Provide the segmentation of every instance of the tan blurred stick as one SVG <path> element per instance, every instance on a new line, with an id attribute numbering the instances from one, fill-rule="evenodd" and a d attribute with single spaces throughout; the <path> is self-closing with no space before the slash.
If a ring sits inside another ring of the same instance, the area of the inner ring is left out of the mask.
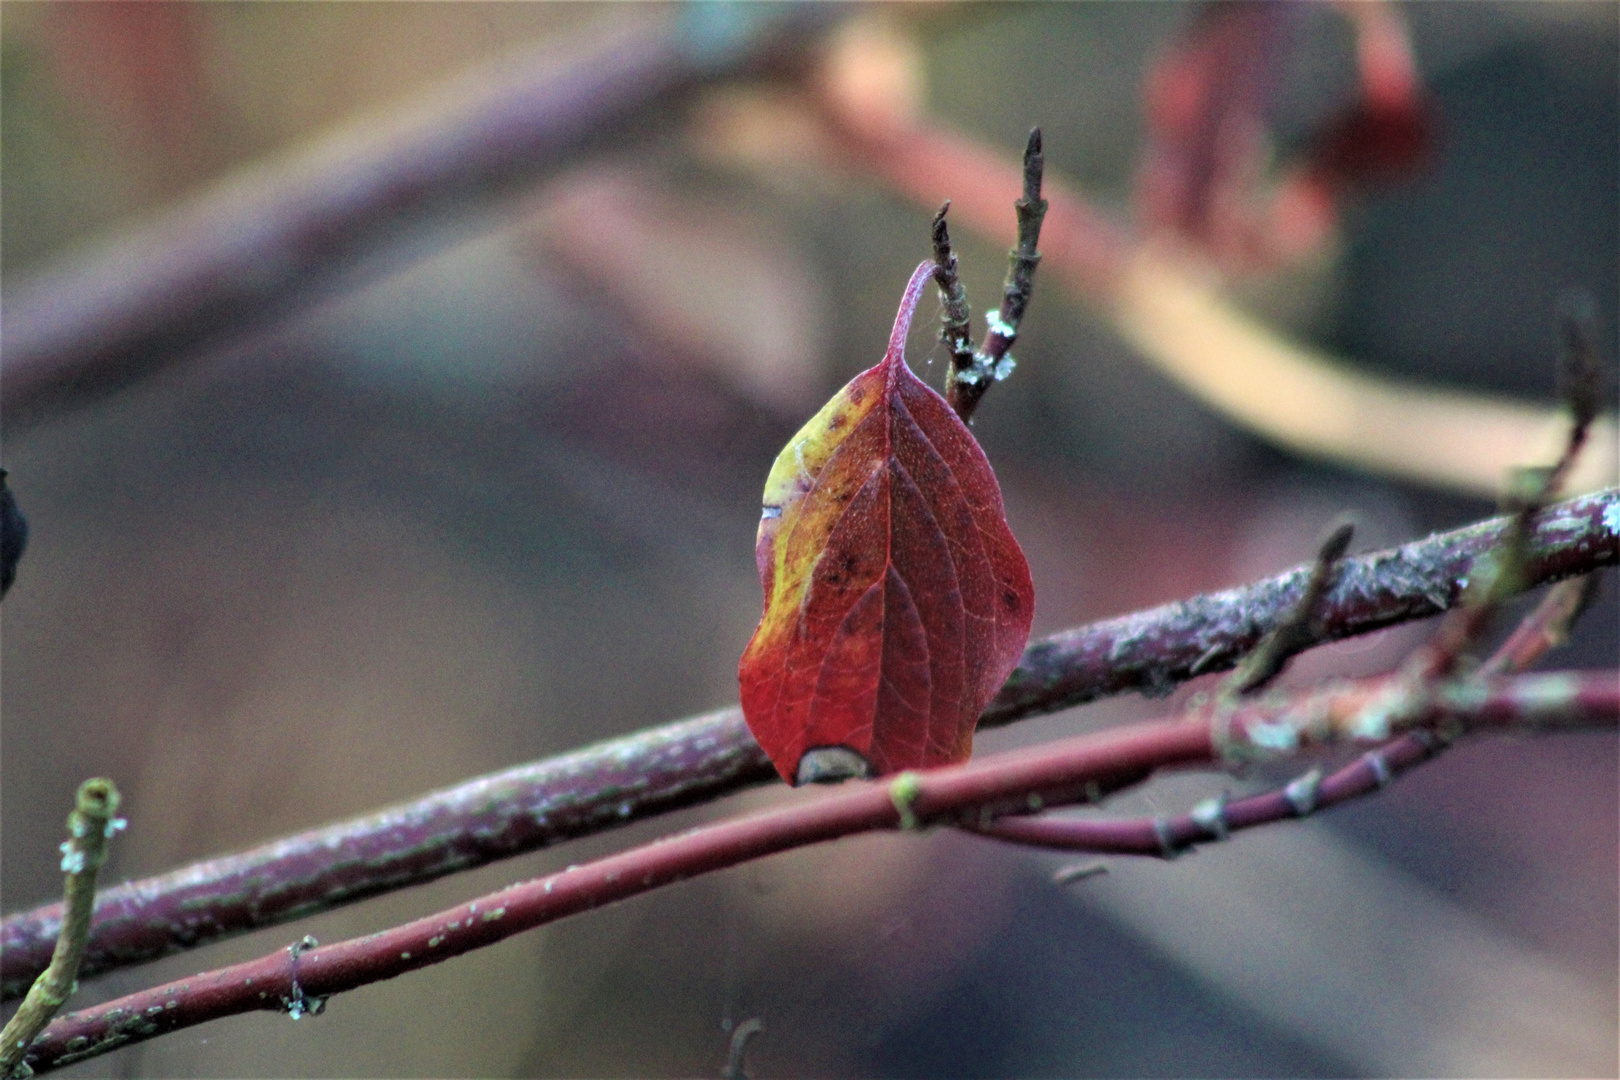
<path id="1" fill-rule="evenodd" d="M 108 840 L 125 825 L 117 816 L 120 794 L 111 780 L 96 778 L 85 781 L 78 789 L 75 808 L 66 820 L 70 838 L 62 844 L 62 869 L 66 876 L 64 890 L 64 919 L 49 966 L 35 981 L 18 1010 L 0 1033 L 0 1077 L 11 1077 L 19 1068 L 29 1047 L 76 989 L 78 969 L 89 939 L 97 874 L 106 857 Z"/>

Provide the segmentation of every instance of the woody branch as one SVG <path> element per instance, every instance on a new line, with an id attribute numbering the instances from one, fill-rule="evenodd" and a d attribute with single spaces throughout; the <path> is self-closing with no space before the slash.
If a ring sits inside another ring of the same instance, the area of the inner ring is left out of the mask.
<path id="1" fill-rule="evenodd" d="M 1354 684 L 1318 692 L 1306 702 L 1254 703 L 1227 715 L 1207 708 L 1190 716 L 1081 736 L 950 768 L 903 774 L 885 781 L 851 783 L 812 802 L 736 818 L 514 886 L 390 930 L 322 947 L 308 944 L 141 992 L 57 1020 L 32 1046 L 26 1062 L 39 1073 L 215 1019 L 258 1010 L 316 1009 L 334 994 L 429 966 L 547 923 L 700 875 L 786 850 L 864 832 L 956 824 L 983 828 L 1005 815 L 1099 798 L 1166 768 L 1208 765 L 1257 757 L 1281 758 L 1304 749 L 1347 741 L 1383 741 L 1400 732 L 1448 722 L 1469 729 L 1614 728 L 1620 721 L 1620 683 L 1611 672 L 1522 676 L 1470 682 L 1402 714 L 1381 709 L 1376 689 Z"/>
<path id="2" fill-rule="evenodd" d="M 770 780 L 775 774 L 734 707 L 479 778 L 408 803 L 105 891 L 97 901 L 94 927 L 82 969 L 84 978 L 145 961 L 724 796 Z M 1071 629 L 1031 644 L 1015 672 L 981 718 L 981 727 L 999 726 L 1129 691 L 1160 694 L 1196 675 L 1230 669 L 1296 602 L 1312 571 L 1303 566 L 1258 582 Z M 1440 613 L 1454 604 L 1476 559 L 1495 544 L 1509 520 L 1498 518 L 1401 546 L 1341 560 L 1317 614 L 1322 641 L 1342 639 Z M 1557 503 L 1539 514 L 1530 535 L 1523 584 L 1528 588 L 1620 564 L 1620 488 Z M 18 996 L 47 963 L 61 919 L 59 903 L 8 916 L 0 926 L 0 977 L 6 998 Z"/>

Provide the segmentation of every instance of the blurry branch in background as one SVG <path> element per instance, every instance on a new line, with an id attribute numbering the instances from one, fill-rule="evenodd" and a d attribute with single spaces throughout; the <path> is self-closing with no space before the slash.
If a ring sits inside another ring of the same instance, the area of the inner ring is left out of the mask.
<path id="1" fill-rule="evenodd" d="M 1431 156 L 1434 126 L 1433 109 L 1418 75 L 1402 10 L 1387 0 L 1357 0 L 1337 5 L 1353 32 L 1357 82 L 1295 160 L 1274 164 L 1269 107 L 1282 84 L 1281 68 L 1304 10 L 1296 5 L 1236 1 L 1200 6 L 1187 28 L 1149 68 L 1144 89 L 1145 142 L 1135 200 L 1140 223 L 1150 234 L 1189 244 L 1218 265 L 1242 273 L 1265 272 L 1321 253 L 1336 228 L 1344 206 L 1368 187 L 1408 178 Z"/>
<path id="2" fill-rule="evenodd" d="M 441 218 L 462 223 L 583 157 L 643 137 L 714 81 L 786 68 L 801 62 L 817 31 L 844 15 L 833 5 L 691 4 L 660 26 L 611 39 L 569 40 L 519 64 L 509 56 L 453 81 L 427 100 L 383 120 L 368 118 L 330 134 L 313 146 L 230 176 L 207 192 L 27 283 L 9 282 L 3 310 L 6 332 L 1 362 L 8 420 L 15 422 L 128 383 L 183 354 L 279 316 L 407 233 Z"/>
<path id="3" fill-rule="evenodd" d="M 847 12 L 831 5 L 695 5 L 667 26 L 608 44 L 564 43 L 565 62 L 472 74 L 454 101 L 334 135 L 302 156 L 241 174 L 147 227 L 43 278 L 8 289 L 1 367 L 13 422 L 138 377 L 183 352 L 284 312 L 414 223 L 488 207 L 576 160 L 630 138 L 721 81 L 774 72 L 787 75 L 810 62 L 819 33 Z M 1342 200 L 1366 179 L 1407 169 L 1422 156 L 1427 120 L 1398 9 L 1386 4 L 1342 6 L 1357 34 L 1358 96 L 1278 190 L 1274 207 L 1223 226 L 1220 207 L 1253 200 L 1255 140 L 1246 136 L 1246 160 L 1149 168 L 1160 196 L 1143 195 L 1153 236 L 1145 239 L 1082 199 L 1061 177 L 1046 177 L 1045 256 L 1051 273 L 1096 307 L 1141 355 L 1232 422 L 1292 452 L 1488 497 L 1514 462 L 1548 456 L 1564 428 L 1552 410 L 1480 394 L 1430 390 L 1375 377 L 1282 337 L 1225 300 L 1212 280 L 1215 265 L 1275 265 L 1328 234 Z M 925 118 L 919 46 L 880 16 L 851 18 L 785 106 L 800 123 L 729 123 L 749 100 L 712 101 L 697 131 L 709 149 L 765 170 L 838 148 L 847 163 L 933 209 L 949 193 L 957 222 L 999 242 L 1012 242 L 1003 207 L 1021 185 L 1018 164 Z M 1175 82 L 1179 59 L 1209 51 L 1222 78 L 1263 85 L 1272 57 L 1255 53 L 1231 27 L 1251 21 L 1269 34 L 1288 7 L 1218 5 L 1154 77 Z M 1179 122 L 1150 115 L 1155 153 L 1200 145 L 1227 106 L 1195 80 L 1197 109 Z M 1582 492 L 1613 483 L 1618 430 L 1611 414 L 1592 424 L 1592 441 L 1602 451 L 1583 455 L 1566 486 Z M 1234 114 L 1239 127 L 1260 122 L 1252 101 Z"/>
<path id="4" fill-rule="evenodd" d="M 776 774 L 734 707 L 473 780 L 409 803 L 105 891 L 100 901 L 84 970 L 86 977 L 149 960 L 716 798 L 771 780 Z M 1230 669 L 1297 604 L 1314 570 L 1304 566 L 1258 582 L 1065 631 L 1031 644 L 1019 666 L 980 720 L 981 727 L 993 727 L 1130 691 L 1160 695 L 1196 675 Z M 1455 602 L 1477 559 L 1497 544 L 1508 521 L 1496 519 L 1394 548 L 1342 559 L 1315 615 L 1323 642 L 1342 639 L 1443 612 Z M 1549 506 L 1534 522 L 1522 585 L 1529 588 L 1620 564 L 1620 489 Z M 61 920 L 60 904 L 9 915 L 0 926 L 0 992 L 15 998 L 44 966 Z"/>
<path id="5" fill-rule="evenodd" d="M 78 986 L 77 975 L 89 937 L 97 874 L 106 859 L 108 840 L 126 825 L 117 815 L 121 796 L 112 781 L 98 778 L 85 781 L 77 791 L 74 808 L 67 820 L 69 839 L 61 845 L 65 913 L 49 966 L 34 982 L 20 1007 L 0 1032 L 0 1077 L 10 1077 L 17 1072 L 28 1048 Z"/>
<path id="6" fill-rule="evenodd" d="M 1206 706 L 1187 718 L 1135 724 L 975 760 L 967 765 L 900 774 L 880 781 L 852 781 L 814 800 L 729 819 L 522 883 L 391 929 L 326 946 L 278 950 L 266 956 L 126 996 L 58 1019 L 32 1047 L 27 1062 L 39 1073 L 208 1021 L 254 1011 L 288 1011 L 289 1003 L 317 1000 L 437 963 L 563 918 L 774 853 L 871 831 L 919 829 L 934 825 L 993 830 L 999 818 L 1097 799 L 1142 781 L 1160 769 L 1293 757 L 1305 749 L 1345 742 L 1385 742 L 1393 736 L 1440 725 L 1530 732 L 1557 728 L 1612 730 L 1620 721 L 1620 683 L 1612 672 L 1564 673 L 1466 681 L 1392 710 L 1382 679 L 1337 684 L 1290 701 L 1255 700 L 1230 711 Z M 1223 835 L 1230 826 L 1219 816 L 1203 829 Z"/>
<path id="7" fill-rule="evenodd" d="M 1045 265 L 1078 297 L 1095 306 L 1139 353 L 1195 396 L 1246 430 L 1295 452 L 1387 475 L 1494 498 L 1503 475 L 1520 461 L 1550 457 L 1560 443 L 1568 421 L 1556 410 L 1479 394 L 1432 390 L 1362 373 L 1336 358 L 1287 340 L 1221 297 L 1210 258 L 1185 242 L 1140 237 L 1076 194 L 1072 184 L 1048 172 L 1044 192 L 1050 203 L 1043 236 Z M 1019 187 L 1019 166 L 996 151 L 945 128 L 907 105 L 925 100 L 914 44 L 884 23 L 867 20 L 846 25 L 814 81 L 811 100 L 770 106 L 797 108 L 826 127 L 820 146 L 835 146 L 858 171 L 880 179 L 910 200 L 932 207 L 949 191 L 954 221 L 1002 243 L 1011 240 L 1001 207 Z M 770 126 L 740 123 L 718 116 L 708 141 L 720 152 L 765 170 L 818 143 L 799 138 L 794 145 L 748 145 L 733 132 L 769 135 Z M 1583 454 L 1568 479 L 1569 489 L 1586 492 L 1613 482 L 1619 431 L 1611 414 L 1592 423 L 1591 439 L 1603 452 Z"/>

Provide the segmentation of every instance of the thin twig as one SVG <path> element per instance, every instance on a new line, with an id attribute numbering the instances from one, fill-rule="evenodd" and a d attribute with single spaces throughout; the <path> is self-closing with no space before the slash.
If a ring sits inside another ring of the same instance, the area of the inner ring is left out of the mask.
<path id="1" fill-rule="evenodd" d="M 1140 781 L 1158 769 L 1221 762 L 1239 746 L 1277 758 L 1325 742 L 1386 740 L 1399 731 L 1449 718 L 1468 726 L 1538 730 L 1550 726 L 1609 729 L 1620 723 L 1620 681 L 1615 672 L 1517 676 L 1477 684 L 1484 692 L 1437 696 L 1427 713 L 1375 718 L 1379 679 L 1365 687 L 1337 687 L 1308 710 L 1254 701 L 1224 720 L 1212 709 L 1191 717 L 1118 728 L 997 755 L 956 767 L 906 773 L 878 782 L 853 781 L 810 801 L 731 819 L 517 885 L 386 931 L 302 952 L 295 972 L 287 950 L 140 992 L 58 1019 L 31 1048 L 28 1063 L 41 1072 L 204 1022 L 252 1011 L 284 1011 L 294 996 L 294 977 L 307 998 L 324 998 L 449 959 L 544 924 L 766 855 L 863 832 L 943 825 L 987 826 L 1003 815 L 1083 801 Z M 1278 741 L 1282 730 L 1294 735 L 1287 746 Z"/>
<path id="2" fill-rule="evenodd" d="M 1354 532 L 1353 524 L 1346 521 L 1335 524 L 1320 546 L 1300 599 L 1250 653 L 1238 665 L 1224 682 L 1220 692 L 1230 698 L 1248 694 L 1264 686 L 1282 672 L 1290 658 L 1320 642 L 1319 609 L 1332 579 L 1333 570 L 1348 548 Z"/>
<path id="3" fill-rule="evenodd" d="M 1599 358 L 1595 301 L 1585 292 L 1575 292 L 1564 297 L 1560 304 L 1560 321 L 1563 335 L 1558 384 L 1561 398 L 1569 410 L 1572 422 L 1571 433 L 1564 452 L 1547 477 L 1543 494 L 1544 499 L 1561 491 L 1569 473 L 1588 439 L 1591 428 L 1602 405 L 1602 366 Z"/>
<path id="4" fill-rule="evenodd" d="M 1038 247 L 1041 229 L 1049 205 L 1042 195 L 1044 160 L 1041 130 L 1037 127 L 1030 130 L 1023 156 L 1023 194 L 1015 203 L 1018 228 L 1016 247 L 1009 253 L 1009 268 L 1003 291 L 1003 300 L 997 321 L 991 325 L 980 351 L 993 361 L 1005 356 L 1015 340 L 1033 290 L 1033 275 L 1041 257 Z"/>
<path id="5" fill-rule="evenodd" d="M 1570 627 L 1596 595 L 1598 576 L 1594 574 L 1557 583 L 1552 586 L 1534 611 L 1523 619 L 1510 636 L 1479 669 L 1480 675 L 1492 675 L 1525 670 L 1550 649 L 1564 643 Z"/>
<path id="6" fill-rule="evenodd" d="M 98 902 L 92 939 L 82 970 L 87 977 L 311 914 L 735 792 L 773 779 L 775 771 L 749 734 L 738 709 L 732 708 L 483 777 L 396 807 L 108 890 Z M 1196 674 L 1229 670 L 1295 603 L 1311 568 L 1300 567 L 1268 580 L 1069 630 L 1032 644 L 1009 681 L 981 718 L 981 726 L 998 726 L 1128 691 L 1161 694 Z M 1408 544 L 1343 560 L 1320 610 L 1323 640 L 1337 640 L 1439 613 L 1454 603 L 1475 559 L 1494 545 L 1506 522 L 1498 518 Z M 1536 519 L 1526 586 L 1547 583 L 1620 563 L 1620 488 L 1553 505 Z M 61 923 L 60 904 L 9 915 L 0 926 L 0 988 L 7 998 L 18 996 L 45 966 Z"/>
<path id="7" fill-rule="evenodd" d="M 65 875 L 64 902 L 66 913 L 49 966 L 34 982 L 20 1007 L 0 1033 L 0 1077 L 9 1077 L 18 1072 L 26 1051 L 76 989 L 78 971 L 89 937 L 97 873 L 106 859 L 108 840 L 125 825 L 117 815 L 121 795 L 111 780 L 98 778 L 85 781 L 77 791 L 74 809 L 67 819 L 69 839 L 62 844 L 61 868 Z"/>
<path id="8" fill-rule="evenodd" d="M 1384 712 L 1387 687 L 1373 679 L 1354 688 L 1338 687 L 1316 692 L 1284 707 L 1243 705 L 1241 755 L 1276 756 L 1355 735 L 1384 743 L 1327 777 L 1315 767 L 1279 791 L 1229 801 L 1223 797 L 1206 800 L 1182 815 L 1111 819 L 1033 816 L 964 823 L 962 828 L 999 840 L 1062 851 L 1173 858 L 1198 844 L 1221 841 L 1236 832 L 1289 819 L 1296 819 L 1387 787 L 1395 777 L 1432 756 L 1449 741 L 1430 734 L 1428 725 L 1448 724 L 1460 729 L 1491 724 L 1528 729 L 1575 718 L 1579 727 L 1600 715 L 1612 695 L 1620 705 L 1620 671 L 1520 676 L 1513 680 L 1471 680 L 1437 690 L 1419 709 L 1399 715 Z M 1546 701 L 1534 705 L 1520 695 L 1548 694 Z M 1286 748 L 1268 744 L 1273 737 L 1286 743 Z"/>
<path id="9" fill-rule="evenodd" d="M 1042 196 L 1044 161 L 1041 132 L 1038 127 L 1031 130 L 1023 157 L 1023 195 L 1015 203 L 1018 239 L 1009 256 L 1009 267 L 999 311 L 989 313 L 987 334 L 969 366 L 960 369 L 954 362 L 946 393 L 947 401 L 966 423 L 991 384 L 1007 377 L 1016 365 L 1010 350 L 1015 341 L 1033 289 L 1033 275 L 1041 257 L 1037 244 L 1048 204 Z"/>
<path id="10" fill-rule="evenodd" d="M 946 382 L 948 397 L 958 377 L 973 368 L 974 354 L 970 339 L 971 329 L 971 310 L 958 271 L 958 262 L 951 246 L 946 218 L 951 203 L 947 199 L 933 219 L 932 237 L 935 267 L 935 280 L 940 292 L 942 306 L 940 339 L 950 354 L 950 370 Z"/>
<path id="11" fill-rule="evenodd" d="M 1565 346 L 1560 359 L 1560 385 L 1572 419 L 1563 448 L 1555 464 L 1547 468 L 1518 468 L 1511 472 L 1506 502 L 1513 511 L 1496 547 L 1472 569 L 1460 604 L 1444 618 L 1430 641 L 1403 668 L 1413 693 L 1420 693 L 1425 685 L 1453 673 L 1469 648 L 1482 638 L 1503 602 L 1526 588 L 1536 520 L 1558 492 L 1587 439 L 1598 405 L 1596 389 L 1599 375 L 1589 319 L 1582 319 L 1578 311 L 1565 317 Z"/>

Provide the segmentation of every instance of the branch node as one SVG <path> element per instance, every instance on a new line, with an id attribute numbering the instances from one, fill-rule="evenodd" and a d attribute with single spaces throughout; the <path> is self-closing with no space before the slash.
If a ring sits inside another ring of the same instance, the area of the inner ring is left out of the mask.
<path id="1" fill-rule="evenodd" d="M 1229 799 L 1228 793 L 1222 792 L 1219 796 L 1204 800 L 1195 805 L 1190 812 L 1191 819 L 1208 833 L 1210 838 L 1216 841 L 1225 841 L 1231 832 L 1226 816 L 1226 809 Z"/>
<path id="2" fill-rule="evenodd" d="M 307 996 L 298 981 L 297 964 L 299 956 L 319 946 L 318 939 L 306 934 L 302 939 L 288 946 L 290 977 L 290 996 L 281 999 L 288 1016 L 295 1021 L 306 1015 L 315 1016 L 323 1013 L 328 998 Z"/>
<path id="3" fill-rule="evenodd" d="M 921 791 L 921 782 L 918 773 L 910 769 L 898 774 L 888 786 L 890 798 L 899 815 L 899 829 L 906 831 L 914 831 L 921 828 L 920 822 L 913 810 L 913 806 Z"/>
<path id="4" fill-rule="evenodd" d="M 1159 846 L 1159 856 L 1168 861 L 1175 859 L 1182 853 L 1182 849 L 1175 844 L 1169 821 L 1164 815 L 1160 814 L 1152 817 L 1152 827 Z"/>
<path id="5" fill-rule="evenodd" d="M 1393 781 L 1394 775 L 1384 753 L 1381 749 L 1367 752 L 1363 758 L 1370 770 L 1378 789 L 1387 788 Z"/>
<path id="6" fill-rule="evenodd" d="M 1284 794 L 1298 818 L 1304 818 L 1310 815 L 1318 806 L 1323 773 L 1319 767 L 1315 767 L 1288 784 L 1284 789 Z"/>

